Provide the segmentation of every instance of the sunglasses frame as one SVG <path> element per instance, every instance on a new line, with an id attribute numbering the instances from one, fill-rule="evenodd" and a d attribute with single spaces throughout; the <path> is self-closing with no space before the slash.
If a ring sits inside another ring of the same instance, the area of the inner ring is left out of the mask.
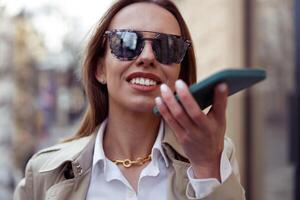
<path id="1" fill-rule="evenodd" d="M 181 36 L 173 34 L 162 33 L 158 32 L 150 31 L 141 31 L 130 29 L 112 29 L 114 30 L 109 30 L 105 31 L 104 36 L 104 37 L 108 37 L 109 42 L 110 44 L 111 54 L 118 59 L 122 61 L 126 61 L 135 60 L 142 52 L 145 45 L 144 41 L 147 40 L 152 41 L 156 40 L 159 36 L 164 35 L 168 37 L 180 39 L 186 44 L 186 49 L 184 54 L 185 55 L 180 58 L 179 62 L 171 62 L 173 63 L 180 64 L 183 60 L 189 47 L 193 46 L 192 45 L 192 42 L 189 40 L 185 39 Z M 129 32 L 136 33 L 139 39 L 137 40 L 142 40 L 143 42 L 143 46 L 142 44 L 141 49 L 138 50 L 139 53 L 135 56 L 131 58 L 124 57 L 120 56 L 118 56 L 112 51 L 114 51 L 112 48 L 111 39 L 110 39 L 113 33 L 114 34 L 118 32 Z M 143 33 L 148 33 L 155 34 L 155 36 L 153 38 L 145 37 L 144 38 Z M 165 64 L 157 59 L 158 57 L 156 54 L 156 52 L 153 48 L 153 41 L 151 45 L 151 46 L 157 60 L 161 63 Z M 168 63 L 166 64 L 170 64 L 172 63 Z"/>

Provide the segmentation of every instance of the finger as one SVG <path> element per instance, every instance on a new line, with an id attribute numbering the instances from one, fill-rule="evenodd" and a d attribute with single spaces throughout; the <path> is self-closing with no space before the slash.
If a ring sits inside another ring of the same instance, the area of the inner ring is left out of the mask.
<path id="1" fill-rule="evenodd" d="M 190 92 L 187 85 L 181 80 L 177 80 L 175 84 L 175 88 L 181 102 L 185 110 L 188 114 L 191 119 L 198 125 L 202 125 L 206 123 L 207 123 L 206 115 L 203 113 L 199 106 Z"/>
<path id="2" fill-rule="evenodd" d="M 169 110 L 165 104 L 162 100 L 161 97 L 156 97 L 155 100 L 156 105 L 161 115 L 166 122 L 173 131 L 178 139 L 181 139 L 182 135 L 181 133 L 185 132 L 184 131 L 184 130 L 177 121 L 171 114 Z"/>
<path id="3" fill-rule="evenodd" d="M 227 102 L 228 91 L 228 87 L 225 83 L 221 83 L 215 87 L 214 95 L 214 99 L 213 104 L 211 111 L 214 113 L 214 117 L 218 120 L 223 121 L 225 121 L 226 112 Z"/>
<path id="4" fill-rule="evenodd" d="M 187 114 L 182 106 L 176 99 L 173 93 L 169 87 L 165 84 L 162 84 L 161 87 L 161 91 L 162 99 L 166 105 L 169 109 L 169 110 L 172 115 L 184 129 L 189 130 L 195 127 L 195 125 L 188 115 Z"/>

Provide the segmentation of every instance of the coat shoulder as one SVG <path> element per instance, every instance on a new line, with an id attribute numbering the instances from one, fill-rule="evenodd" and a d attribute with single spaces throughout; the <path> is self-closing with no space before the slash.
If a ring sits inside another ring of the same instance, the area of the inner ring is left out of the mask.
<path id="1" fill-rule="evenodd" d="M 69 141 L 71 142 L 60 143 L 43 149 L 34 154 L 28 163 L 32 169 L 34 171 L 38 171 L 40 172 L 53 170 L 63 163 L 67 161 L 71 161 L 85 146 L 88 142 L 90 140 L 91 136 L 87 137 L 85 137 L 77 140 Z"/>
<path id="2" fill-rule="evenodd" d="M 44 199 L 47 190 L 55 184 L 65 180 L 65 171 L 66 163 L 70 161 L 74 161 L 84 150 L 88 145 L 89 141 L 94 142 L 90 139 L 94 137 L 92 136 L 93 135 L 69 142 L 57 144 L 53 146 L 43 149 L 34 154 L 31 159 L 27 162 L 25 173 L 25 177 L 20 181 L 15 190 L 14 195 L 14 200 L 23 200 Z"/>

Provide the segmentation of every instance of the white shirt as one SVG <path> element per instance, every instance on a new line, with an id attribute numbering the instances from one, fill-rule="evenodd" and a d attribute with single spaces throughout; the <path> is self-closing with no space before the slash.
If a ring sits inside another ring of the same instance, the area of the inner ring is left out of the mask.
<path id="1" fill-rule="evenodd" d="M 164 122 L 161 121 L 158 135 L 151 151 L 151 161 L 141 172 L 138 182 L 138 190 L 136 193 L 135 191 L 123 175 L 119 168 L 113 162 L 106 158 L 103 148 L 103 136 L 107 121 L 106 119 L 101 125 L 97 134 L 94 150 L 92 171 L 91 178 L 86 200 L 114 200 L 118 199 L 133 200 L 150 200 L 154 199 L 159 200 L 167 200 L 167 180 L 168 174 L 174 170 L 169 163 L 163 150 L 161 144 L 164 132 Z M 221 184 L 216 178 L 202 179 L 195 179 L 193 173 L 191 166 L 187 171 L 188 178 L 195 192 L 197 198 L 202 198 L 210 194 L 215 188 Z M 229 161 L 224 152 L 222 152 L 221 161 L 221 179 L 222 183 L 229 177 L 232 172 L 232 168 Z"/>

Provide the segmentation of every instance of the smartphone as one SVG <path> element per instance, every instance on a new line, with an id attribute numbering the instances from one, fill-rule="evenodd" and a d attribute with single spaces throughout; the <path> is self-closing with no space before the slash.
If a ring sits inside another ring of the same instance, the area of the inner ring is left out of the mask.
<path id="1" fill-rule="evenodd" d="M 266 71 L 262 69 L 255 69 L 228 69 L 220 71 L 199 82 L 192 85 L 188 88 L 202 110 L 206 108 L 211 105 L 212 105 L 213 101 L 214 93 L 215 86 L 221 83 L 226 83 L 228 87 L 229 92 L 228 97 L 240 91 L 250 87 L 266 78 Z M 153 109 L 154 114 L 159 115 L 160 114 L 156 106 Z M 179 96 L 175 95 L 176 99 L 180 102 Z"/>

